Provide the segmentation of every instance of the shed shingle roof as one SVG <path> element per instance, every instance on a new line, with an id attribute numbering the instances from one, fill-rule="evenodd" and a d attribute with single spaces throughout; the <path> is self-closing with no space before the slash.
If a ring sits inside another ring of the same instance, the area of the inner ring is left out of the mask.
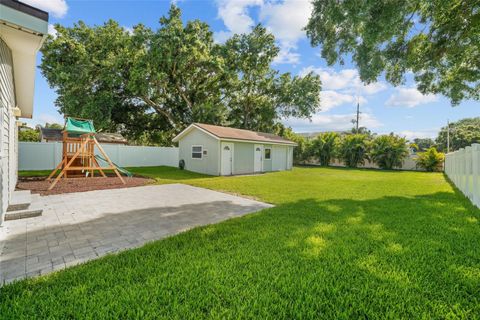
<path id="1" fill-rule="evenodd" d="M 198 123 L 194 123 L 194 125 L 212 134 L 221 139 L 227 139 L 242 140 L 263 142 L 276 143 L 296 145 L 296 143 L 274 134 L 266 133 L 234 128 L 213 125 Z"/>

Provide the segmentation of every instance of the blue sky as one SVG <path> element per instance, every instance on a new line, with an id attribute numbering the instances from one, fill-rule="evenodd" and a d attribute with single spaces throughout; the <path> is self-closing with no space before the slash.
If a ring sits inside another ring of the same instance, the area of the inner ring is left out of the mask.
<path id="1" fill-rule="evenodd" d="M 248 32 L 252 26 L 260 22 L 276 36 L 281 52 L 273 67 L 283 72 L 290 72 L 295 75 L 312 71 L 318 73 L 322 79 L 321 111 L 314 115 L 311 121 L 300 119 L 286 119 L 282 121 L 298 132 L 345 130 L 351 128 L 357 101 L 360 101 L 361 111 L 360 125 L 379 133 L 395 132 L 408 138 L 421 137 L 435 137 L 438 131 L 446 122 L 480 115 L 480 101 L 466 101 L 455 107 L 451 107 L 449 100 L 442 96 L 423 96 L 416 89 L 411 76 L 407 76 L 405 85 L 394 88 L 381 78 L 377 83 L 365 86 L 360 81 L 355 66 L 347 60 L 345 65 L 327 66 L 319 54 L 320 48 L 312 48 L 302 29 L 307 22 L 311 11 L 311 7 L 308 0 L 177 0 L 177 5 L 182 9 L 184 21 L 198 19 L 207 22 L 211 27 L 217 41 L 222 42 L 232 34 Z M 81 19 L 89 25 L 101 24 L 110 18 L 116 20 L 127 29 L 140 22 L 152 28 L 157 28 L 159 18 L 163 15 L 167 14 L 171 1 L 167 0 L 130 1 L 48 0 L 22 0 L 25 2 L 50 12 L 50 22 L 70 26 Z M 32 125 L 48 122 L 63 122 L 62 117 L 57 111 L 54 105 L 56 94 L 37 69 L 33 119 L 26 122 Z M 54 33 L 52 25 L 49 30 Z"/>

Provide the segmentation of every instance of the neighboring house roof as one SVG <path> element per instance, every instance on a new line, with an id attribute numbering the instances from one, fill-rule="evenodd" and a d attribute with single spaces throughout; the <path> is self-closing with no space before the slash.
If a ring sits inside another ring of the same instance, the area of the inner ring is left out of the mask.
<path id="1" fill-rule="evenodd" d="M 217 139 L 222 140 L 244 141 L 251 142 L 259 142 L 275 144 L 291 145 L 295 146 L 296 143 L 274 134 L 266 133 L 234 128 L 213 125 L 198 123 L 193 123 L 179 134 L 172 140 L 175 142 L 179 141 L 182 137 L 192 130 L 197 129 L 202 131 Z"/>
<path id="2" fill-rule="evenodd" d="M 318 132 L 302 132 L 296 133 L 296 134 L 304 137 L 308 139 L 311 139 L 316 137 L 323 133 L 332 132 L 334 132 L 340 135 L 342 135 L 346 133 L 345 131 L 320 131 Z"/>
<path id="3" fill-rule="evenodd" d="M 12 0 L 0 0 L 0 35 L 11 51 L 12 55 L 13 72 L 14 76 L 13 80 L 14 84 L 17 109 L 14 111 L 16 116 L 26 118 L 31 118 L 33 113 L 33 105 L 34 83 L 36 60 L 36 54 L 43 42 L 48 32 L 48 13 L 18 1 Z"/>
<path id="4" fill-rule="evenodd" d="M 56 141 L 62 141 L 63 138 L 62 129 L 48 128 L 42 128 L 44 127 L 40 128 L 40 136 L 41 140 Z"/>
<path id="5" fill-rule="evenodd" d="M 107 133 L 104 132 L 100 133 L 96 133 L 95 136 L 99 143 L 109 143 L 126 144 L 128 143 L 127 139 L 120 134 L 116 133 Z M 49 128 L 45 128 L 41 127 L 41 139 L 49 141 L 63 141 L 63 132 L 62 134 L 63 129 Z"/>
<path id="6" fill-rule="evenodd" d="M 121 134 L 117 133 L 109 133 L 103 132 L 99 133 L 96 133 L 95 136 L 99 143 L 111 143 L 126 144 L 128 143 L 127 139 L 122 136 Z"/>

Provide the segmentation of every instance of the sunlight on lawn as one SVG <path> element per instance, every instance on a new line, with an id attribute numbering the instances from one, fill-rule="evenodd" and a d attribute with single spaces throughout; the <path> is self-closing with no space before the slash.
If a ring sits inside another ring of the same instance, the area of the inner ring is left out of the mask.
<path id="1" fill-rule="evenodd" d="M 131 250 L 42 278 L 19 282 L 1 289 L 0 313 L 16 319 L 29 316 L 60 318 L 71 317 L 112 318 L 133 317 L 147 314 L 153 317 L 204 318 L 234 318 L 239 314 L 253 318 L 301 318 L 308 314 L 315 318 L 473 318 L 480 313 L 480 247 L 478 243 L 480 211 L 474 207 L 438 173 L 398 172 L 320 168 L 296 168 L 292 171 L 240 177 L 210 177 L 164 167 L 160 168 L 140 168 L 131 170 L 157 179 L 158 183 L 184 183 L 256 198 L 277 205 L 273 208 L 218 224 L 197 228 L 135 250 Z"/>

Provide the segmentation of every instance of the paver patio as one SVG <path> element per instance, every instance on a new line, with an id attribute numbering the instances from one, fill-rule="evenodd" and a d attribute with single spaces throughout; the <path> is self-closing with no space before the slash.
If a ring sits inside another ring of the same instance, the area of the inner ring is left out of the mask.
<path id="1" fill-rule="evenodd" d="M 0 229 L 0 285 L 18 279 L 46 274 L 114 252 L 141 246 L 147 242 L 163 238 L 189 229 L 193 227 L 214 223 L 270 207 L 272 205 L 210 190 L 179 184 L 171 184 L 120 189 L 104 190 L 48 196 L 37 198 L 44 210 L 42 216 L 20 220 L 6 221 Z"/>

